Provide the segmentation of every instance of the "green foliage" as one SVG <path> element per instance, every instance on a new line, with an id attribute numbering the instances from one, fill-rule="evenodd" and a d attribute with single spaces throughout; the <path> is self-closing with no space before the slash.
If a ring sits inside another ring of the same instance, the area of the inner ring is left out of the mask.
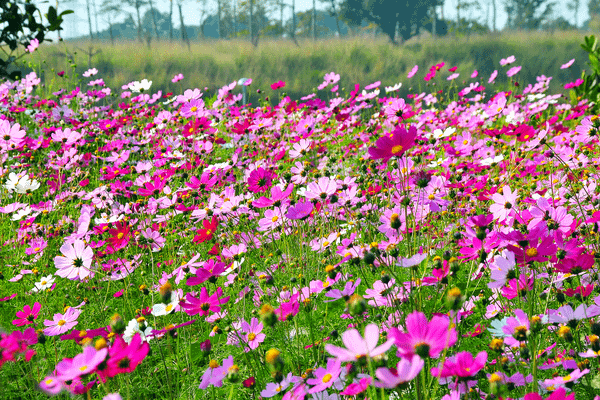
<path id="1" fill-rule="evenodd" d="M 593 108 L 597 113 L 598 107 L 598 103 L 600 103 L 600 48 L 598 45 L 598 40 L 595 36 L 591 35 L 585 37 L 585 41 L 581 46 L 588 54 L 589 61 L 588 64 L 592 68 L 588 75 L 584 70 L 582 73 L 581 79 L 583 79 L 583 84 L 575 88 L 575 91 L 577 95 L 585 98 L 594 103 Z"/>
<path id="2" fill-rule="evenodd" d="M 72 13 L 72 11 L 65 11 L 59 14 L 54 7 L 50 6 L 47 16 L 49 25 L 44 25 L 40 20 L 36 19 L 36 15 L 41 15 L 39 9 L 28 0 L 19 0 L 14 2 L 0 1 L 0 24 L 3 28 L 0 34 L 0 45 L 4 45 L 8 47 L 10 53 L 5 52 L 7 56 L 5 59 L 0 59 L 0 77 L 4 78 L 8 77 L 14 79 L 21 75 L 19 71 L 10 71 L 11 64 L 15 62 L 17 58 L 12 54 L 17 50 L 19 46 L 28 46 L 33 39 L 37 39 L 40 43 L 44 41 L 47 32 L 59 30 L 63 21 L 62 16 Z"/>

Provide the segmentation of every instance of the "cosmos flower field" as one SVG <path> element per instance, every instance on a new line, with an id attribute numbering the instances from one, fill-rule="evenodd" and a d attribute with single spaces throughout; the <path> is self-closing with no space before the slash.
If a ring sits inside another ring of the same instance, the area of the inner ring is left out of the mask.
<path id="1" fill-rule="evenodd" d="M 317 91 L 295 102 L 285 95 L 285 81 L 257 91 L 250 79 L 235 81 L 214 94 L 198 89 L 163 94 L 145 80 L 109 89 L 94 68 L 83 73 L 81 86 L 44 95 L 37 73 L 0 85 L 0 259 L 0 399 L 82 398 L 87 399 L 495 399 L 592 399 L 600 393 L 599 197 L 598 119 L 585 99 L 570 100 L 564 93 L 548 93 L 550 78 L 540 74 L 536 82 L 518 82 L 519 61 L 507 56 L 491 76 L 461 77 L 451 65 L 415 66 L 402 80 L 414 93 L 403 99 L 395 94 L 402 84 L 341 87 L 338 73 L 327 73 Z M 262 97 L 257 104 L 244 104 L 242 90 Z M 508 75 L 511 85 L 495 84 L 498 74 Z M 265 97 L 279 99 L 272 107 Z M 582 84 L 576 80 L 565 91 Z"/>

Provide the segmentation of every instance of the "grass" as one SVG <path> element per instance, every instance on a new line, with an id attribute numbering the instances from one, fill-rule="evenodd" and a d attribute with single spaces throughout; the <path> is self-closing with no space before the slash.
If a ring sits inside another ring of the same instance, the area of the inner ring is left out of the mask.
<path id="1" fill-rule="evenodd" d="M 553 32 L 518 32 L 455 38 L 415 38 L 400 46 L 393 46 L 384 38 L 361 37 L 323 40 L 314 42 L 308 39 L 299 41 L 299 47 L 286 40 L 262 40 L 256 49 L 247 41 L 238 40 L 193 42 L 190 48 L 179 42 L 157 42 L 148 47 L 137 42 L 121 42 L 112 46 L 108 43 L 88 42 L 79 43 L 65 42 L 40 47 L 38 54 L 27 60 L 35 70 L 68 71 L 73 67 L 78 76 L 90 67 L 97 68 L 107 85 L 114 89 L 131 81 L 145 79 L 152 80 L 155 89 L 171 92 L 187 87 L 207 87 L 212 91 L 243 77 L 253 78 L 251 89 L 263 89 L 269 94 L 269 85 L 279 79 L 286 81 L 285 92 L 293 99 L 309 94 L 320 84 L 325 73 L 332 71 L 341 74 L 340 89 L 357 83 L 363 86 L 379 80 L 386 86 L 406 81 L 406 74 L 416 64 L 423 70 L 440 61 L 446 62 L 446 67 L 457 66 L 462 79 L 468 78 L 474 68 L 483 76 L 487 76 L 499 67 L 498 60 L 515 54 L 518 64 L 525 66 L 519 75 L 520 84 L 536 83 L 537 71 L 543 71 L 554 78 L 550 87 L 554 91 L 579 77 L 587 59 L 586 54 L 579 46 L 585 33 L 573 31 Z M 61 86 L 60 81 L 50 73 L 44 77 L 48 85 Z M 559 66 L 575 56 L 576 62 L 569 70 L 560 70 Z M 173 84 L 170 79 L 180 72 L 186 77 L 181 83 Z M 500 76 L 497 83 L 506 83 L 506 77 Z M 406 95 L 410 91 L 406 86 L 399 94 Z M 99 51 L 90 59 L 86 53 Z"/>

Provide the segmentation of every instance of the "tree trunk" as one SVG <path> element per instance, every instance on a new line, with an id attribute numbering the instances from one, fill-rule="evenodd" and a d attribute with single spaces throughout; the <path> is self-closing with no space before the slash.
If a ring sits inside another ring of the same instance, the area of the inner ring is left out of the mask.
<path id="1" fill-rule="evenodd" d="M 249 28 L 250 40 L 253 45 L 254 45 L 254 26 L 253 9 L 254 1 L 252 0 L 250 0 L 250 15 Z"/>
<path id="2" fill-rule="evenodd" d="M 492 22 L 492 31 L 496 32 L 496 0 L 492 0 L 492 7 L 493 11 Z"/>
<path id="3" fill-rule="evenodd" d="M 93 30 L 92 26 L 91 15 L 90 4 L 90 0 L 86 0 L 86 4 L 88 17 L 89 31 L 91 41 L 92 40 L 94 40 Z"/>
<path id="4" fill-rule="evenodd" d="M 99 37 L 98 18 L 98 13 L 96 5 L 96 0 L 93 0 L 92 4 L 94 12 L 95 26 L 96 37 L 98 38 Z"/>
<path id="5" fill-rule="evenodd" d="M 140 5 L 138 0 L 136 0 L 135 5 L 138 23 L 138 27 L 137 31 L 138 35 L 138 40 L 143 43 L 142 34 L 142 28 L 140 12 Z"/>
<path id="6" fill-rule="evenodd" d="M 284 5 L 285 5 L 282 0 L 280 0 L 279 7 L 280 5 L 280 22 L 282 29 L 282 35 L 283 37 L 284 27 L 283 17 Z"/>
<path id="7" fill-rule="evenodd" d="M 237 10 L 236 8 L 237 0 L 234 0 L 233 5 L 233 33 L 234 38 L 237 38 Z"/>
<path id="8" fill-rule="evenodd" d="M 313 0 L 312 20 L 313 41 L 316 41 L 317 39 L 316 19 L 316 0 Z"/>
<path id="9" fill-rule="evenodd" d="M 218 39 L 221 39 L 221 0 L 217 0 L 217 29 Z"/>
<path id="10" fill-rule="evenodd" d="M 159 39 L 159 34 L 157 26 L 155 9 L 154 8 L 152 0 L 149 0 L 149 3 L 152 15 L 153 25 L 155 33 L 157 39 Z"/>
<path id="11" fill-rule="evenodd" d="M 436 30 L 437 14 L 436 6 L 433 6 L 433 11 L 432 30 L 432 35 L 435 39 L 436 34 Z"/>
<path id="12" fill-rule="evenodd" d="M 170 5 L 169 20 L 170 30 L 169 37 L 170 41 L 173 41 L 173 0 L 170 0 Z"/>
<path id="13" fill-rule="evenodd" d="M 335 6 L 335 0 L 331 0 L 331 6 L 333 11 L 336 24 L 336 28 L 338 33 L 338 37 L 341 37 L 341 32 L 338 15 Z"/>
<path id="14" fill-rule="evenodd" d="M 189 50 L 190 50 L 190 46 L 189 39 L 188 37 L 186 28 L 184 24 L 182 9 L 182 5 L 178 4 L 179 15 L 181 31 L 182 35 L 182 41 L 186 43 L 187 43 L 188 49 Z"/>
<path id="15" fill-rule="evenodd" d="M 112 28 L 112 23 L 109 22 L 109 31 L 111 43 L 111 45 L 115 46 L 114 45 L 114 36 Z"/>

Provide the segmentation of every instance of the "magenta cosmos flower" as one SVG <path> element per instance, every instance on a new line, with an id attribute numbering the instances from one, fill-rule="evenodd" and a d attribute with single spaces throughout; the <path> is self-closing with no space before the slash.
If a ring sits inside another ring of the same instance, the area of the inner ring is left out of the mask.
<path id="1" fill-rule="evenodd" d="M 63 314 L 55 313 L 52 321 L 48 320 L 44 320 L 44 324 L 47 328 L 43 330 L 44 335 L 49 336 L 55 336 L 59 335 L 68 331 L 72 328 L 78 323 L 77 319 L 82 311 L 71 307 Z"/>
<path id="2" fill-rule="evenodd" d="M 435 367 L 431 369 L 431 374 L 436 377 L 443 378 L 454 376 L 461 378 L 465 378 L 474 376 L 482 369 L 483 369 L 487 361 L 488 356 L 487 352 L 483 351 L 481 352 L 475 357 L 469 352 L 465 351 L 459 353 L 455 356 L 448 358 L 443 364 L 442 368 Z"/>
<path id="3" fill-rule="evenodd" d="M 93 256 L 93 250 L 89 247 L 81 240 L 77 240 L 72 244 L 66 243 L 61 246 L 60 250 L 63 256 L 57 256 L 54 258 L 55 266 L 58 270 L 56 274 L 61 277 L 73 280 L 83 280 L 92 274 L 91 267 Z"/>
<path id="4" fill-rule="evenodd" d="M 457 334 L 455 329 L 450 327 L 450 322 L 447 317 L 435 316 L 429 322 L 424 313 L 415 311 L 406 318 L 406 332 L 402 332 L 396 328 L 391 328 L 388 333 L 388 336 L 393 338 L 398 349 L 398 356 L 405 358 L 410 358 L 416 354 L 424 358 L 428 357 L 437 357 L 446 348 L 453 346 L 457 340 Z"/>
<path id="5" fill-rule="evenodd" d="M 258 347 L 262 343 L 266 337 L 265 333 L 261 333 L 263 329 L 263 324 L 259 322 L 257 318 L 252 318 L 252 319 L 249 325 L 246 321 L 242 321 L 241 327 L 242 331 L 246 334 L 243 340 L 247 343 L 248 347 L 244 349 L 247 352 Z"/>
<path id="6" fill-rule="evenodd" d="M 368 149 L 368 152 L 372 159 L 381 159 L 386 163 L 392 156 L 400 157 L 410 148 L 414 147 L 417 130 L 415 126 L 411 126 L 408 131 L 404 128 L 398 126 L 395 130 L 391 132 L 389 136 L 383 136 L 376 141 L 375 146 Z"/>
<path id="7" fill-rule="evenodd" d="M 575 400 L 575 393 L 571 393 L 567 397 L 565 388 L 560 387 L 553 391 L 545 400 L 571 400 Z M 525 395 L 524 400 L 544 400 L 540 394 L 536 393 L 529 393 Z"/>
<path id="8" fill-rule="evenodd" d="M 326 368 L 321 367 L 316 369 L 313 373 L 315 377 L 307 380 L 307 384 L 314 386 L 307 392 L 311 394 L 321 392 L 332 386 L 338 379 L 342 371 L 341 362 L 337 359 L 329 358 Z"/>
<path id="9" fill-rule="evenodd" d="M 18 318 L 12 321 L 12 324 L 16 326 L 21 326 L 34 323 L 33 322 L 38 316 L 41 309 L 41 303 L 35 302 L 33 306 L 25 305 L 22 311 L 16 311 L 16 315 Z"/>
<path id="10" fill-rule="evenodd" d="M 206 287 L 202 287 L 199 298 L 194 297 L 191 293 L 188 293 L 184 301 L 180 303 L 180 307 L 190 316 L 198 314 L 205 316 L 211 313 L 218 313 L 221 309 L 220 305 L 225 303 L 229 300 L 230 296 L 220 298 L 223 294 L 222 290 L 219 286 L 214 294 L 209 296 Z"/>
<path id="11" fill-rule="evenodd" d="M 325 345 L 325 350 L 336 358 L 341 362 L 351 362 L 363 357 L 374 357 L 384 353 L 393 345 L 393 340 L 387 340 L 384 344 L 377 346 L 379 338 L 379 328 L 374 324 L 370 324 L 365 327 L 364 335 L 364 339 L 356 329 L 352 329 L 345 332 L 342 336 L 342 341 L 347 348 L 338 347 L 330 344 Z"/>
<path id="12" fill-rule="evenodd" d="M 122 373 L 132 373 L 140 363 L 144 360 L 150 349 L 150 348 L 147 342 L 143 341 L 140 334 L 136 333 L 128 345 L 121 336 L 117 336 L 115 341 L 109 350 L 109 358 L 107 362 L 107 368 L 102 372 L 110 378 Z"/>

